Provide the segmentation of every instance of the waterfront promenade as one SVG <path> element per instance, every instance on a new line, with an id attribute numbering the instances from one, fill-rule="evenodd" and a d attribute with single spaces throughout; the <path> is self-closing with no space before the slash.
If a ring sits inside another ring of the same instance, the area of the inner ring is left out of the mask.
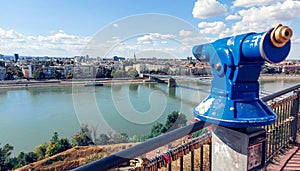
<path id="1" fill-rule="evenodd" d="M 93 78 L 90 78 L 86 79 L 80 79 L 58 80 L 25 80 L 27 79 L 19 80 L 10 80 L 0 81 L 0 89 L 3 88 L 7 89 L 14 88 L 19 88 L 40 87 L 47 87 L 68 86 L 84 86 L 85 83 L 91 81 L 96 81 L 105 85 L 114 84 L 134 84 L 138 83 L 139 84 L 147 82 L 148 83 L 155 83 L 153 82 L 149 82 L 148 78 L 123 78 L 111 79 L 105 78 L 97 79 Z M 273 81 L 280 80 L 295 81 L 299 81 L 300 83 L 300 76 L 298 75 L 262 75 L 260 78 L 261 81 Z M 187 78 L 190 76 L 186 76 Z"/>
<path id="2" fill-rule="evenodd" d="M 127 79 L 102 79 L 98 80 L 92 79 L 80 79 L 60 80 L 12 80 L 0 81 L 0 89 L 2 88 L 6 89 L 21 88 L 27 88 L 32 87 L 30 88 L 37 87 L 49 87 L 68 86 L 84 86 L 86 82 L 96 81 L 105 85 L 114 84 L 140 84 L 144 83 L 147 79 L 129 79 L 125 78 Z M 147 81 L 147 83 L 153 83 L 148 81 Z"/>

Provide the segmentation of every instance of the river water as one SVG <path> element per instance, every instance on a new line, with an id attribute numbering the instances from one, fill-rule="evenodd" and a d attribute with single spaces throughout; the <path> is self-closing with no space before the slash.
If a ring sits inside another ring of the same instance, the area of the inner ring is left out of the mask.
<path id="1" fill-rule="evenodd" d="M 4 89 L 0 90 L 0 116 L 0 140 L 1 146 L 8 143 L 14 146 L 13 154 L 17 154 L 22 151 L 26 152 L 31 151 L 36 146 L 44 142 L 48 142 L 54 131 L 58 132 L 60 136 L 69 138 L 80 130 L 80 124 L 87 124 L 93 129 L 97 129 L 97 133 L 106 133 L 111 132 L 126 133 L 131 136 L 136 135 L 146 135 L 154 123 L 159 122 L 164 123 L 168 114 L 174 111 L 179 111 L 186 115 L 188 120 L 193 118 L 193 109 L 201 100 L 207 96 L 210 86 L 193 83 L 185 83 L 199 90 L 195 90 L 182 88 L 170 89 L 164 84 L 121 84 L 98 87 L 77 87 L 79 86 L 17 89 Z M 269 92 L 274 92 L 298 84 L 295 82 L 280 80 L 281 81 L 261 82 L 261 90 L 265 90 Z"/>

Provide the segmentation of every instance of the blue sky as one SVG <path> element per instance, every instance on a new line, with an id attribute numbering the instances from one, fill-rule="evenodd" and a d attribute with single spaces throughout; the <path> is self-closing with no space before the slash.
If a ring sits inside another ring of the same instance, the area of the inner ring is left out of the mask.
<path id="1" fill-rule="evenodd" d="M 294 31 L 292 50 L 289 58 L 300 59 L 300 32 L 300 1 L 292 0 L 258 0 L 254 2 L 246 0 L 236 0 L 232 1 L 226 0 L 111 0 L 107 1 L 101 0 L 51 0 L 46 1 L 36 0 L 1 0 L 0 29 L 0 54 L 11 55 L 15 53 L 27 56 L 71 56 L 88 54 L 92 57 L 110 55 L 132 56 L 133 53 L 148 55 L 160 55 L 153 51 L 159 51 L 160 54 L 171 54 L 175 57 L 182 57 L 190 55 L 190 48 L 194 45 L 224 37 L 247 32 L 257 32 L 266 31 L 279 23 L 285 24 L 291 27 Z M 152 22 L 146 29 L 147 21 L 135 16 L 146 13 L 162 14 L 153 16 L 158 22 Z M 179 19 L 172 24 L 169 24 L 173 17 Z M 90 49 L 97 50 L 89 53 Z M 148 54 L 144 51 L 152 51 Z"/>

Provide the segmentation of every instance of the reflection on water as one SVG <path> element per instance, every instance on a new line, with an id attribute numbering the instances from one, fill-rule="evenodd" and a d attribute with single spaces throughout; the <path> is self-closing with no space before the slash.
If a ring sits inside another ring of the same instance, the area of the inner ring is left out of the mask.
<path id="1" fill-rule="evenodd" d="M 137 91 L 139 87 L 139 84 L 130 84 L 129 87 L 130 90 L 133 91 Z"/>
<path id="2" fill-rule="evenodd" d="M 168 90 L 168 95 L 171 97 L 176 97 L 176 88 L 174 87 L 170 87 Z"/>
<path id="3" fill-rule="evenodd" d="M 72 88 L 70 87 L 47 87 L 41 88 L 43 87 L 38 87 L 36 88 L 28 88 L 26 89 L 30 94 L 34 96 L 44 94 L 49 94 L 56 93 L 61 94 L 59 93 L 68 94 L 72 94 Z"/>
<path id="4" fill-rule="evenodd" d="M 113 91 L 120 91 L 122 87 L 122 85 L 120 84 L 115 84 L 111 85 L 112 92 Z"/>
<path id="5" fill-rule="evenodd" d="M 268 80 L 261 80 L 260 83 L 260 90 L 267 91 L 273 93 L 277 91 L 283 90 L 283 89 L 294 86 L 295 85 L 300 83 L 299 81 L 296 81 L 291 79 L 288 79 L 284 80 L 277 80 L 276 82 Z"/>

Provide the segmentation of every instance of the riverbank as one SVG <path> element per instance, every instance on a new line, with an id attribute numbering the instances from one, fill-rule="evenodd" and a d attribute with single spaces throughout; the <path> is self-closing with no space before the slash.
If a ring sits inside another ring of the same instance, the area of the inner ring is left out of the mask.
<path id="1" fill-rule="evenodd" d="M 51 87 L 72 86 L 83 86 L 88 82 L 93 82 L 96 80 L 92 79 L 73 79 L 71 80 L 43 80 L 39 81 L 35 80 L 14 80 L 0 81 L 0 89 L 13 89 L 26 88 L 47 87 Z M 147 79 L 133 79 L 126 78 L 122 79 L 101 79 L 96 81 L 103 84 L 103 85 L 122 84 L 129 84 L 158 83 L 154 81 L 150 81 Z M 300 83 L 300 75 L 261 75 L 259 79 L 261 81 L 273 81 L 280 80 L 295 81 L 299 81 Z"/>
<path id="2" fill-rule="evenodd" d="M 281 75 L 275 74 L 273 75 L 262 75 L 260 76 L 260 80 L 265 81 L 269 81 L 284 80 L 299 81 L 300 81 L 300 75 Z"/>
<path id="3" fill-rule="evenodd" d="M 26 80 L 0 81 L 0 89 L 12 89 L 27 88 L 46 87 L 58 87 L 67 86 L 65 87 L 72 86 L 85 86 L 85 84 L 89 82 L 93 82 L 96 80 L 90 79 L 82 79 L 80 80 L 41 80 L 43 81 L 29 80 L 31 81 Z M 147 79 L 105 79 L 101 80 L 97 80 L 97 83 L 102 83 L 103 85 L 122 84 L 134 84 L 153 83 L 157 83 L 154 81 L 150 81 Z"/>

